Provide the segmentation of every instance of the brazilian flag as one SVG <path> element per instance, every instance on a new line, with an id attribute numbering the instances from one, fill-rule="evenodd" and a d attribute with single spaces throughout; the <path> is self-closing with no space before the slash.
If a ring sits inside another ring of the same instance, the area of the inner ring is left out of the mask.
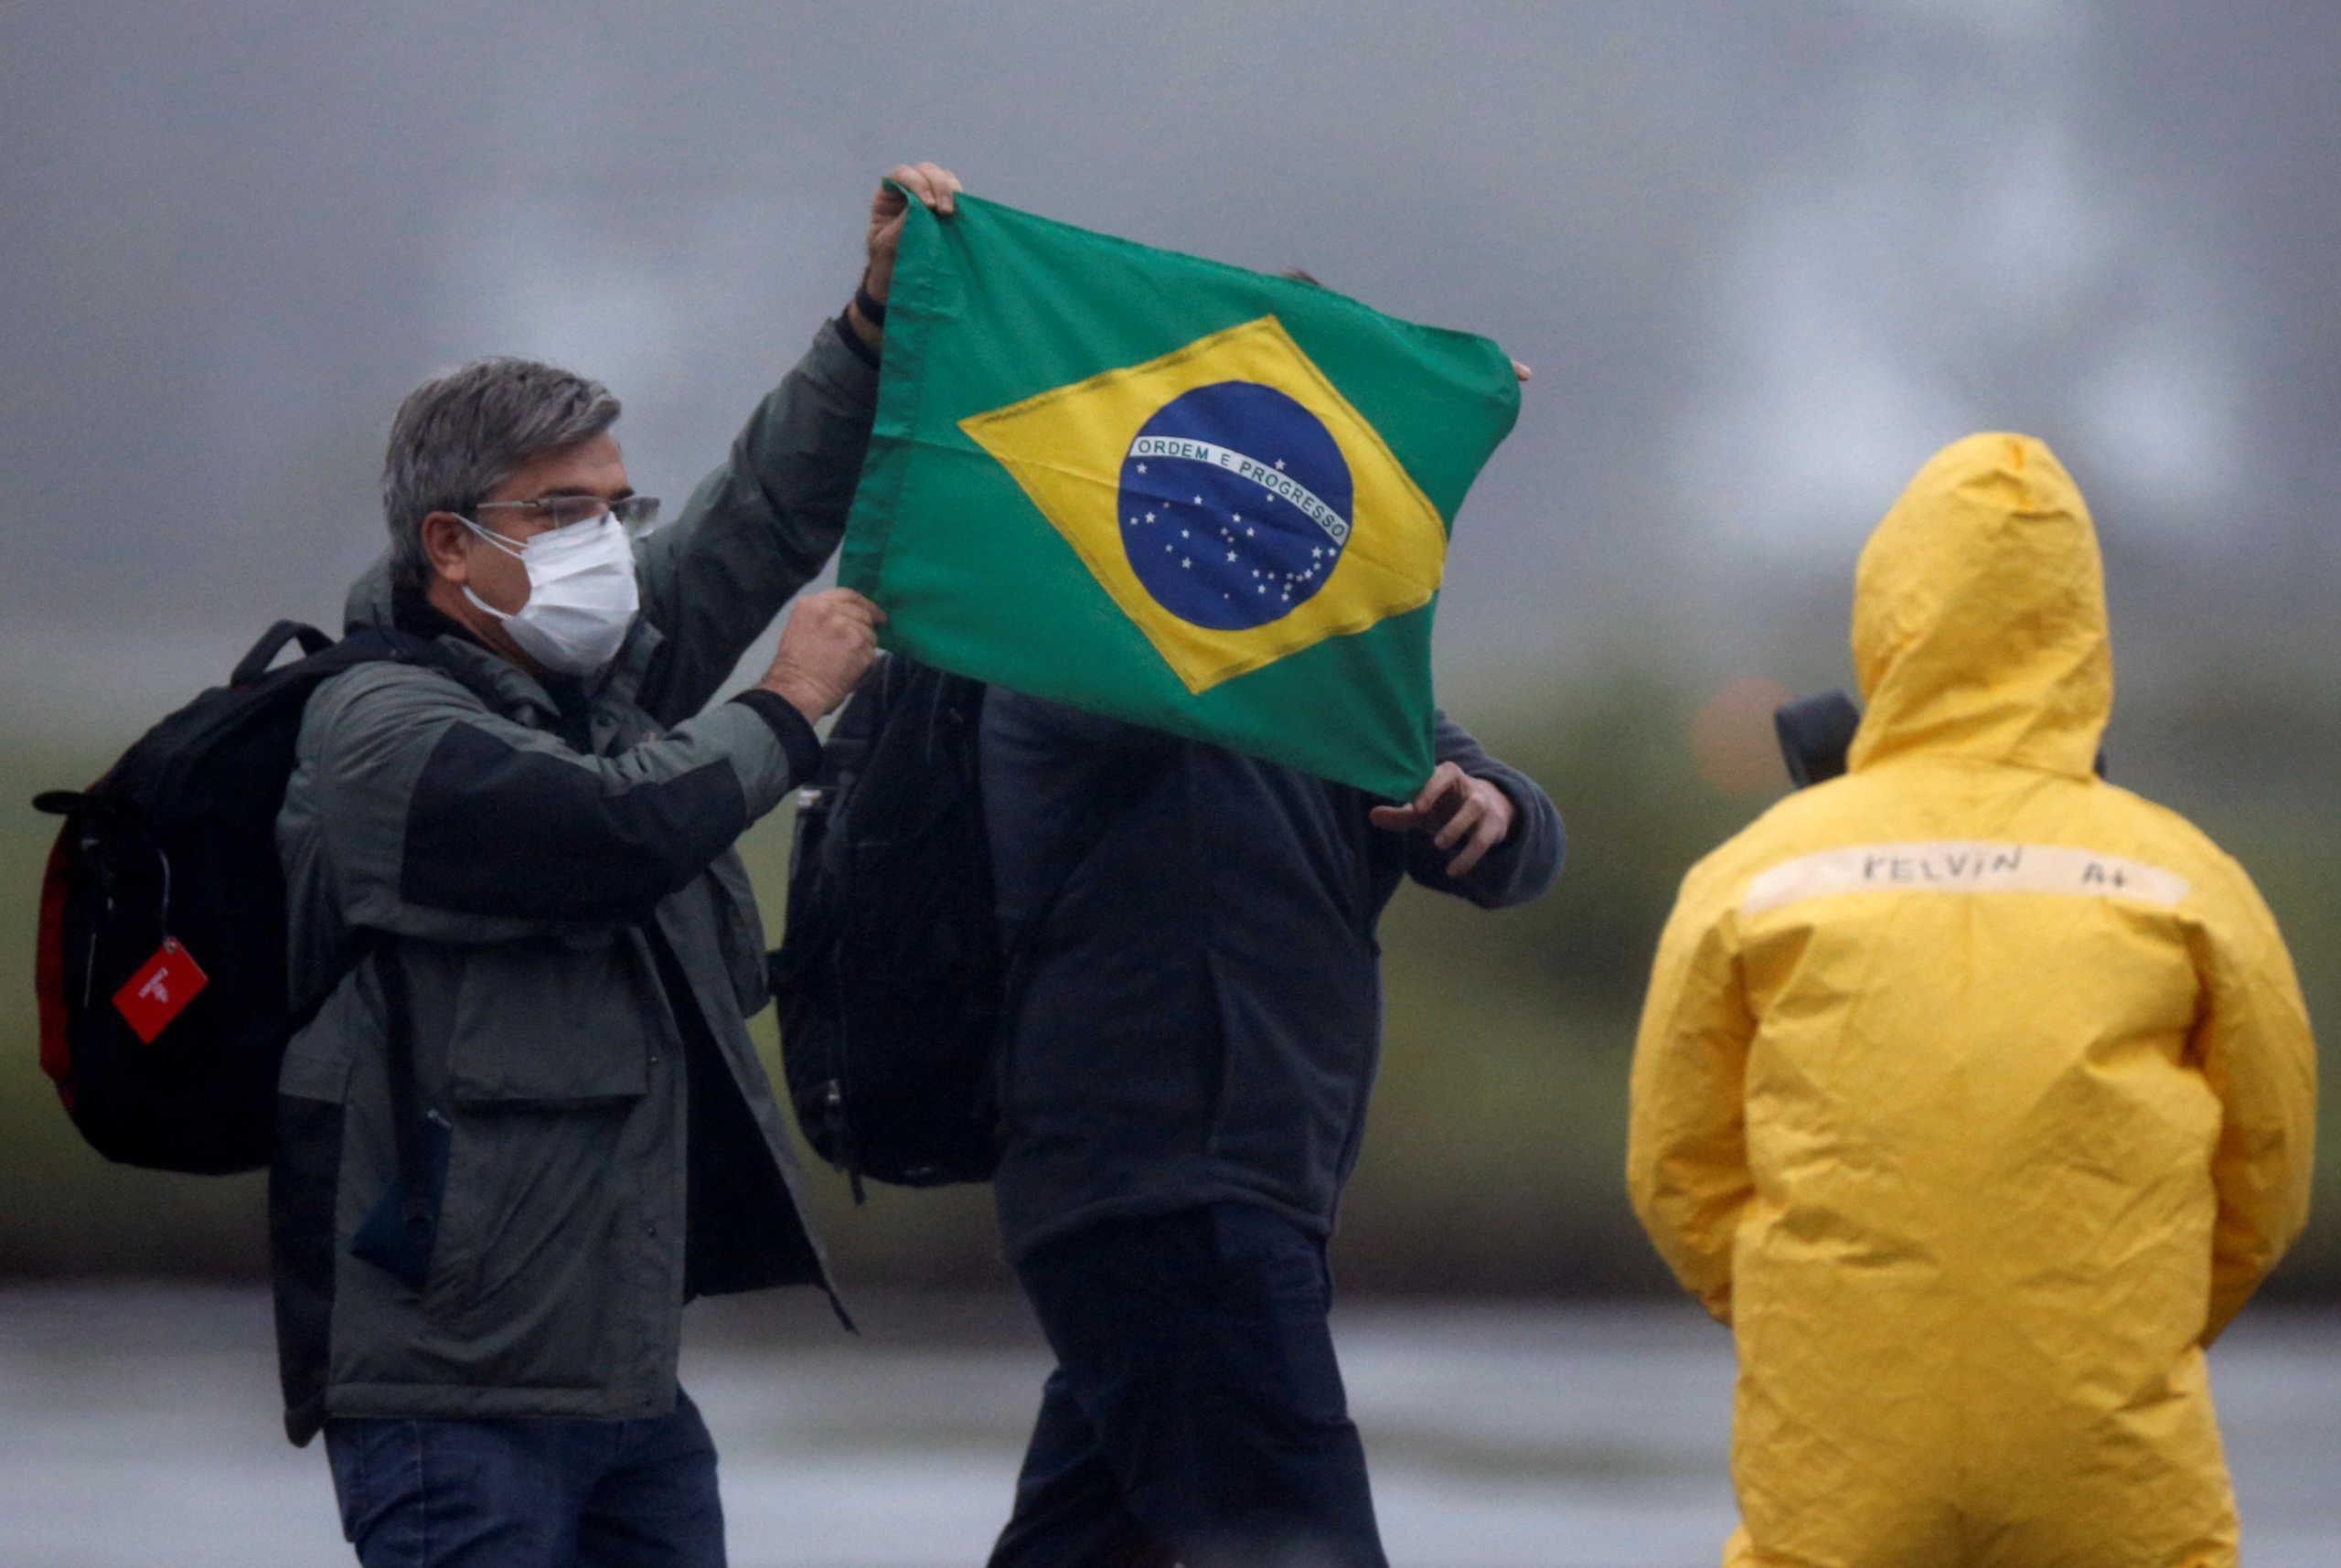
<path id="1" fill-rule="evenodd" d="M 1392 798 L 1411 795 L 1432 772 L 1431 626 L 1451 521 L 1476 474 L 1515 421 L 1519 393 L 1508 357 L 1488 339 L 1395 320 L 1329 290 L 1102 236 L 963 195 L 947 219 L 913 201 L 889 302 L 877 421 L 840 557 L 840 579 L 887 610 L 886 645 L 958 674 L 1245 752 Z"/>

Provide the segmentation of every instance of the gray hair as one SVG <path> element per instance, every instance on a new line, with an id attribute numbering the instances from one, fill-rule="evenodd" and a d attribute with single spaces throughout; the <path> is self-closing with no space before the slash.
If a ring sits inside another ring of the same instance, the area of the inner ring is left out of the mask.
<path id="1" fill-rule="evenodd" d="M 514 473 L 538 458 L 581 444 L 606 432 L 620 415 L 621 404 L 601 383 L 552 366 L 515 357 L 480 358 L 419 387 L 403 400 L 391 425 L 381 481 L 385 518 L 390 538 L 390 572 L 393 588 L 419 593 L 428 586 L 432 570 L 422 539 L 422 522 L 433 510 L 467 514 Z"/>

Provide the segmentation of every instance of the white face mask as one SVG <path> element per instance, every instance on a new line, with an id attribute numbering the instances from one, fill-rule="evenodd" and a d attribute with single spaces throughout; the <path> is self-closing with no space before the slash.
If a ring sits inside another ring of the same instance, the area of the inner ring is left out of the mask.
<path id="1" fill-rule="evenodd" d="M 547 669 L 583 677 L 605 667 L 617 653 L 640 603 L 631 542 L 625 528 L 608 512 L 598 517 L 537 534 L 518 547 L 467 519 L 460 519 L 478 536 L 518 559 L 526 568 L 529 587 L 529 600 L 518 612 L 508 613 L 485 603 L 466 584 L 462 591 L 472 605 L 501 622 L 517 645 Z"/>

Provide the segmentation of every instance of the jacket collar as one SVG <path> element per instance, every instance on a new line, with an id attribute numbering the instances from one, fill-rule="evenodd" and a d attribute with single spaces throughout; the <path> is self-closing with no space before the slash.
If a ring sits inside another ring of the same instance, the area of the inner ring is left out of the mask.
<path id="1" fill-rule="evenodd" d="M 561 705 L 546 684 L 472 636 L 465 628 L 421 599 L 393 591 L 387 551 L 353 582 L 345 600 L 344 635 L 369 628 L 396 628 L 433 637 L 476 673 L 480 685 L 496 695 L 500 712 L 534 727 L 557 728 Z M 633 704 L 665 635 L 638 613 L 615 658 L 603 670 L 578 684 L 589 705 Z"/>

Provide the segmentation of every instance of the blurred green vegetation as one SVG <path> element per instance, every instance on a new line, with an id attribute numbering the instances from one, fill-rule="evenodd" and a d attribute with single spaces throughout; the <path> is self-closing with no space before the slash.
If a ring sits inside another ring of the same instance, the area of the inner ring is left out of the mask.
<path id="1" fill-rule="evenodd" d="M 1672 1289 L 1626 1206 L 1621 1176 L 1628 1058 L 1648 959 L 1682 874 L 1698 856 L 1750 819 L 1786 786 L 1769 755 L 1766 701 L 1697 688 L 1623 659 L 1608 670 L 1578 672 L 1538 694 L 1491 692 L 1456 706 L 1483 741 L 1546 784 L 1569 827 L 1569 863 L 1555 891 L 1535 905 L 1491 915 L 1409 887 L 1384 923 L 1388 1004 L 1385 1057 L 1362 1163 L 1343 1211 L 1335 1264 L 1347 1288 L 1392 1292 L 1571 1295 Z M 147 1273 L 252 1275 L 264 1270 L 262 1180 L 176 1178 L 110 1167 L 79 1142 L 37 1066 L 31 973 L 35 893 L 53 824 L 21 805 L 37 788 L 86 780 L 105 758 L 15 747 L 0 762 L 0 975 L 13 976 L 0 993 L 0 1275 Z M 2315 1019 L 2341 1018 L 2341 985 L 2329 960 L 2341 945 L 2341 826 L 2325 808 L 2341 771 L 2341 721 L 2314 684 L 2271 685 L 2240 672 L 2210 672 L 2188 690 L 2153 700 L 2124 699 L 2111 747 L 2116 779 L 2187 814 L 2255 876 L 2287 934 Z M 806 1180 L 848 1285 L 1004 1285 L 985 1189 L 913 1192 L 878 1187 L 857 1211 L 840 1179 L 807 1155 Z M 2341 1147 L 2328 1135 L 2320 1150 L 2318 1213 L 2272 1288 L 2285 1295 L 2341 1297 Z M 752 831 L 743 846 L 772 922 L 779 921 L 789 833 L 785 811 Z M 776 1050 L 769 1012 L 755 1026 L 768 1056 Z"/>

